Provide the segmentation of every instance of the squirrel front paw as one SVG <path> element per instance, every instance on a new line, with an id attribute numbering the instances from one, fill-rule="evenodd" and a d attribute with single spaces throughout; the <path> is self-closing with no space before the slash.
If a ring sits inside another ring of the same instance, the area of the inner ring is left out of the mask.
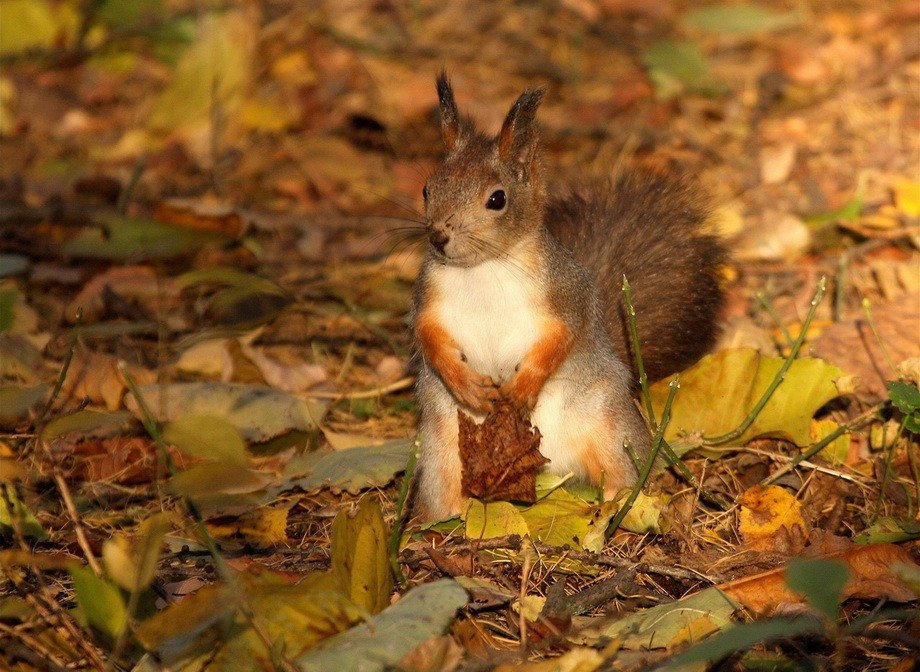
<path id="1" fill-rule="evenodd" d="M 500 389 L 501 396 L 508 399 L 519 409 L 526 412 L 532 411 L 536 406 L 542 386 L 545 380 L 529 369 L 521 368 L 514 377 L 503 385 Z"/>
<path id="2" fill-rule="evenodd" d="M 495 402 L 499 399 L 500 395 L 498 386 L 490 377 L 481 375 L 471 370 L 469 374 L 461 381 L 453 387 L 452 391 L 457 400 L 464 406 L 472 410 L 483 413 L 488 413 L 493 410 Z"/>

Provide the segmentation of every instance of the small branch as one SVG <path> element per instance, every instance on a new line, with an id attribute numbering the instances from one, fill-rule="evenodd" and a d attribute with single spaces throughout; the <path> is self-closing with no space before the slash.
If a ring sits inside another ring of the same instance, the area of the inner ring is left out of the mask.
<path id="1" fill-rule="evenodd" d="M 644 365 L 638 333 L 636 315 L 632 300 L 632 291 L 628 280 L 624 274 L 622 284 L 622 291 L 626 307 L 627 320 L 631 342 L 636 363 L 643 400 L 650 424 L 653 429 L 657 429 L 657 425 L 647 376 Z"/>
<path id="2" fill-rule="evenodd" d="M 658 428 L 648 457 L 635 485 L 624 503 L 610 522 L 606 531 L 606 537 L 611 536 L 619 526 L 631 508 L 648 479 L 663 442 L 663 435 L 670 421 L 671 409 L 675 395 L 680 386 L 679 376 L 669 383 L 669 393 L 662 414 L 662 421 Z"/>
<path id="3" fill-rule="evenodd" d="M 769 485 L 794 469 L 800 464 L 811 458 L 844 434 L 852 431 L 879 412 L 888 402 L 883 402 L 869 409 L 850 421 L 841 425 L 835 430 L 800 454 L 790 459 L 790 463 L 762 481 L 760 485 Z"/>
<path id="4" fill-rule="evenodd" d="M 871 306 L 871 302 L 866 298 L 862 298 L 861 305 L 866 317 L 867 322 L 878 344 L 884 358 L 892 373 L 897 376 L 898 371 L 877 329 L 873 315 Z"/>
<path id="5" fill-rule="evenodd" d="M 124 362 L 120 362 L 118 367 L 125 379 L 129 389 L 136 401 L 143 425 L 153 439 L 158 452 L 162 457 L 171 475 L 175 476 L 178 471 L 170 455 L 161 433 L 134 379 Z M 205 521 L 197 506 L 190 497 L 184 495 L 182 499 L 214 563 L 215 569 L 223 581 L 233 588 L 237 582 L 206 525 Z M 254 612 L 245 600 L 244 594 L 241 589 L 232 591 L 236 598 L 236 605 L 267 651 L 271 660 L 275 661 L 277 652 L 275 646 L 261 626 L 256 620 Z M 282 657 L 281 662 L 284 672 L 295 672 L 297 667 Z"/>
<path id="6" fill-rule="evenodd" d="M 401 588 L 405 587 L 406 582 L 399 559 L 399 547 L 404 527 L 404 509 L 413 480 L 421 442 L 417 438 L 412 452 L 409 458 L 402 480 L 396 504 L 396 511 L 392 526 L 389 542 L 389 560 L 397 585 Z"/>
<path id="7" fill-rule="evenodd" d="M 757 418 L 785 377 L 792 363 L 796 358 L 804 342 L 819 305 L 826 291 L 826 278 L 822 277 L 818 283 L 818 287 L 811 301 L 810 308 L 798 337 L 793 344 L 790 353 L 767 389 L 750 412 L 737 428 L 727 433 L 713 437 L 707 437 L 703 440 L 706 445 L 718 445 L 732 441 L 743 435 L 747 431 Z"/>
<path id="8" fill-rule="evenodd" d="M 757 300 L 767 313 L 784 336 L 786 342 L 786 346 L 789 346 L 795 342 L 788 329 L 779 317 L 768 297 L 763 292 L 759 292 L 755 295 Z"/>
<path id="9" fill-rule="evenodd" d="M 303 395 L 308 398 L 323 399 L 335 401 L 346 400 L 374 398 L 411 387 L 415 380 L 413 376 L 407 376 L 386 385 L 362 391 L 347 393 L 343 393 L 324 391 L 307 392 Z"/>

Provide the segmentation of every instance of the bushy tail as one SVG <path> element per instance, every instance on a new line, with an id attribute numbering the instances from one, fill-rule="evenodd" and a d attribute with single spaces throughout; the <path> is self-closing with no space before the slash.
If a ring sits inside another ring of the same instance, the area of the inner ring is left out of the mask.
<path id="1" fill-rule="evenodd" d="M 717 336 L 716 319 L 723 299 L 717 276 L 719 266 L 726 258 L 725 250 L 715 236 L 703 233 L 703 226 L 710 215 L 704 196 L 689 182 L 634 171 L 611 184 L 593 185 L 591 189 L 575 190 L 567 196 L 549 199 L 545 221 L 551 233 L 583 263 L 594 277 L 607 327 L 616 350 L 626 364 L 635 369 L 635 360 L 630 341 L 621 291 L 624 274 L 632 287 L 633 299 L 645 369 L 650 380 L 659 379 L 690 366 L 712 347 Z"/>

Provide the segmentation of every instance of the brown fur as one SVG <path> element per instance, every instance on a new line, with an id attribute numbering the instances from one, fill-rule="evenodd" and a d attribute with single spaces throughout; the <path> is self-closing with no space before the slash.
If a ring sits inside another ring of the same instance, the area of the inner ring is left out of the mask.
<path id="1" fill-rule="evenodd" d="M 717 314 L 723 302 L 716 271 L 726 256 L 716 237 L 700 232 L 710 214 L 703 196 L 689 182 L 665 178 L 648 173 L 633 172 L 610 184 L 593 184 L 587 189 L 549 199 L 544 221 L 551 234 L 575 255 L 591 274 L 607 328 L 617 354 L 636 372 L 621 290 L 624 274 L 631 284 L 644 366 L 651 381 L 689 367 L 712 347 L 717 335 Z"/>

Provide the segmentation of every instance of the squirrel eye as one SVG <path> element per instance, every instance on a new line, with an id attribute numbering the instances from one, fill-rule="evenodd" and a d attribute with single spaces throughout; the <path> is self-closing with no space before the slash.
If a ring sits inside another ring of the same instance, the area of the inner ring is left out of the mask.
<path id="1" fill-rule="evenodd" d="M 425 186 L 423 186 L 422 192 L 423 200 L 427 202 L 428 198 L 428 189 L 426 184 Z"/>
<path id="2" fill-rule="evenodd" d="M 506 204 L 506 195 L 504 190 L 496 190 L 490 195 L 486 204 L 486 209 L 497 210 L 503 210 Z"/>

